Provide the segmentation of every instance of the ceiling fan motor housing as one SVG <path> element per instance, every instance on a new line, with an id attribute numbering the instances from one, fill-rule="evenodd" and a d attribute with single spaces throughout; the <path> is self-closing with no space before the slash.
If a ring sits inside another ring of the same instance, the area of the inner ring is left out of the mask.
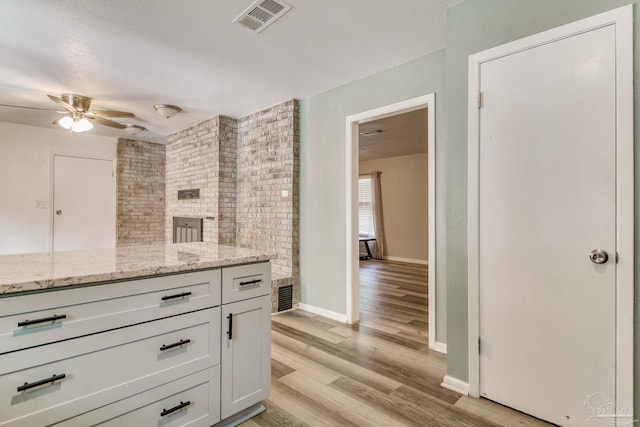
<path id="1" fill-rule="evenodd" d="M 70 105 L 80 112 L 85 112 L 89 110 L 91 102 L 91 98 L 84 96 L 70 93 L 66 93 L 61 95 L 62 100 Z"/>

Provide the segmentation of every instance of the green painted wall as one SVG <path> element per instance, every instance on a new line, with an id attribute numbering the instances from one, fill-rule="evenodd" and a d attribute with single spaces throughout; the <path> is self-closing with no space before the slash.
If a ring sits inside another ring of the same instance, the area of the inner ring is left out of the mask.
<path id="1" fill-rule="evenodd" d="M 445 218 L 445 198 L 446 146 L 444 139 L 446 125 L 445 116 L 445 51 L 441 50 L 410 62 L 301 101 L 301 149 L 300 216 L 300 266 L 301 302 L 339 313 L 346 313 L 346 273 L 347 269 L 345 232 L 346 222 L 345 184 L 346 152 L 346 116 L 431 93 L 436 93 L 436 142 L 437 204 L 440 208 L 436 214 L 437 230 L 437 253 L 445 254 L 444 240 Z M 439 256 L 437 262 L 437 280 L 441 285 L 438 290 L 438 339 L 444 341 L 446 337 L 445 256 Z"/>
<path id="2" fill-rule="evenodd" d="M 447 49 L 340 87 L 301 102 L 301 250 L 301 302 L 341 313 L 346 313 L 345 280 L 346 273 L 345 220 L 345 116 L 432 92 L 436 93 L 437 230 L 438 320 L 437 340 L 448 343 L 448 374 L 464 381 L 468 380 L 467 281 L 467 64 L 469 55 L 502 44 L 640 0 L 468 0 L 449 9 L 447 19 Z M 636 278 L 635 388 L 636 392 L 635 413 L 640 415 L 640 279 Z M 635 5 L 634 41 L 635 51 L 634 76 L 638 73 L 640 57 L 640 7 Z M 640 147 L 636 152 L 636 212 L 640 211 Z M 635 90 L 635 122 L 640 124 L 638 86 Z M 640 222 L 636 213 L 636 245 L 640 238 Z M 640 257 L 636 250 L 636 263 Z"/>
<path id="3" fill-rule="evenodd" d="M 448 374 L 462 380 L 468 380 L 467 333 L 467 216 L 467 125 L 467 63 L 469 55 L 508 42 L 637 1 L 604 0 L 468 0 L 449 9 L 447 20 L 447 63 L 446 67 L 448 118 L 447 137 L 448 151 L 446 187 L 457 190 L 447 192 L 447 218 L 448 312 Z M 636 391 L 635 414 L 640 413 L 639 382 L 640 365 L 638 356 L 640 323 L 638 313 L 640 290 L 636 277 L 636 329 L 635 344 L 636 352 L 635 387 Z M 635 53 L 634 75 L 637 75 L 640 56 L 639 50 L 640 8 L 635 5 L 635 29 L 634 33 Z M 640 149 L 636 149 L 636 213 L 640 204 L 639 191 Z M 635 117 L 637 127 L 639 116 L 638 84 L 635 93 Z M 636 246 L 640 235 L 640 223 L 636 214 Z M 636 132 L 636 146 L 638 142 L 638 132 Z M 640 259 L 636 250 L 636 262 Z"/>

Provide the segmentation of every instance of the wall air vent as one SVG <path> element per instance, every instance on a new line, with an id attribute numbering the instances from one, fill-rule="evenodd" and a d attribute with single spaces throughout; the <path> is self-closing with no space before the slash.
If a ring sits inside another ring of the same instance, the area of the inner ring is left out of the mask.
<path id="1" fill-rule="evenodd" d="M 242 13 L 232 21 L 239 23 L 245 27 L 253 31 L 260 32 L 270 25 L 291 9 L 293 7 L 280 0 L 257 0 Z"/>
<path id="2" fill-rule="evenodd" d="M 293 288 L 292 284 L 287 286 L 283 286 L 278 288 L 278 312 L 288 310 L 292 308 L 293 294 Z"/>

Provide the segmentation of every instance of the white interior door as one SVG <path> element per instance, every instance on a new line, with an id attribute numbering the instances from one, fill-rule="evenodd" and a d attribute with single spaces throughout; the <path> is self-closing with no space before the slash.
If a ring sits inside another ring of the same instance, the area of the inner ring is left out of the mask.
<path id="1" fill-rule="evenodd" d="M 614 401 L 616 393 L 616 88 L 615 27 L 610 25 L 481 63 L 479 76 L 482 96 L 479 124 L 479 225 L 480 395 L 560 425 L 588 425 L 593 409 L 585 404 L 591 395 L 599 393 Z M 608 252 L 609 260 L 602 264 L 593 263 L 588 256 L 594 248 Z"/>
<path id="2" fill-rule="evenodd" d="M 53 251 L 110 248 L 115 247 L 116 223 L 115 192 L 115 176 L 112 160 L 107 160 L 54 155 L 53 200 Z"/>

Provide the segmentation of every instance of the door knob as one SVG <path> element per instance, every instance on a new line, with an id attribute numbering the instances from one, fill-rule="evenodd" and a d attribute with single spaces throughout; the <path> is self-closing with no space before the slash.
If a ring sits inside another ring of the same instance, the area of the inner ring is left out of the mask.
<path id="1" fill-rule="evenodd" d="M 56 210 L 56 215 L 61 215 L 62 214 L 62 210 Z"/>
<path id="2" fill-rule="evenodd" d="M 599 249 L 594 249 L 589 253 L 589 257 L 592 262 L 596 264 L 603 264 L 607 262 L 609 257 L 607 252 L 603 250 Z"/>

